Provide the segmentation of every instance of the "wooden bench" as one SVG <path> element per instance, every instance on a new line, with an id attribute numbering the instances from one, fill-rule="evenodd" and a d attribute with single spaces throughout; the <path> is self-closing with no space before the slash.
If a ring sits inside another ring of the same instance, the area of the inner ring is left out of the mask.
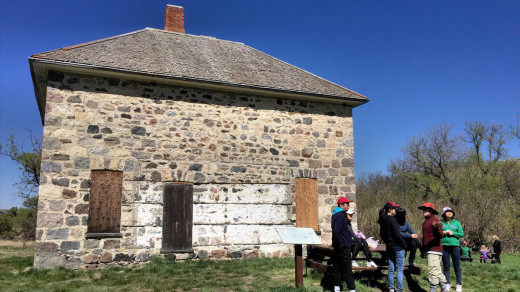
<path id="1" fill-rule="evenodd" d="M 494 263 L 496 262 L 496 259 L 492 258 L 490 258 L 484 259 L 478 258 L 480 263 L 487 263 L 487 261 L 491 261 L 489 262 Z"/>
<path id="2" fill-rule="evenodd" d="M 460 257 L 460 260 L 464 262 L 464 261 L 472 263 L 473 261 L 481 263 L 487 263 L 488 261 L 493 264 L 496 263 L 497 260 L 493 257 L 494 258 L 490 257 L 486 259 L 477 258 L 467 257 Z"/>
<path id="3" fill-rule="evenodd" d="M 462 257 L 461 255 L 460 260 L 462 261 L 466 261 L 473 262 L 473 258 L 471 257 Z"/>
<path id="4" fill-rule="evenodd" d="M 334 254 L 333 248 L 331 246 L 321 245 L 309 245 L 307 251 L 306 266 L 313 269 L 326 273 L 330 273 L 333 274 L 332 260 L 331 260 Z M 382 256 L 378 257 L 373 257 L 374 262 L 378 263 L 378 267 L 365 267 L 367 266 L 352 267 L 352 271 L 375 271 L 388 270 L 388 264 L 382 262 L 382 258 L 386 258 L 386 246 L 380 244 L 377 248 L 369 250 L 373 253 L 378 253 Z M 404 271 L 411 274 L 420 275 L 422 270 L 422 268 L 418 266 L 405 266 Z M 359 258 L 358 260 L 363 260 Z"/>

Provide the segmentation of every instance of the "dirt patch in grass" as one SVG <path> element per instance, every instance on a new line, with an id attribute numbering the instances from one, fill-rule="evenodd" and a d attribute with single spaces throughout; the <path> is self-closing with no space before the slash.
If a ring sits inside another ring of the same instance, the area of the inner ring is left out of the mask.
<path id="1" fill-rule="evenodd" d="M 15 247 L 20 248 L 23 246 L 23 242 L 22 241 L 14 240 L 4 240 L 0 239 L 0 247 Z M 26 248 L 30 247 L 34 247 L 34 241 L 28 241 L 30 242 L 26 242 Z"/>
<path id="2" fill-rule="evenodd" d="M 242 278 L 245 282 L 246 285 L 250 285 L 255 279 L 255 277 L 253 276 L 247 276 Z"/>
<path id="3" fill-rule="evenodd" d="M 22 241 L 6 240 L 0 240 L 0 259 L 7 258 L 14 256 L 19 257 L 29 257 L 34 255 L 34 242 L 27 242 L 26 247 L 22 248 Z"/>

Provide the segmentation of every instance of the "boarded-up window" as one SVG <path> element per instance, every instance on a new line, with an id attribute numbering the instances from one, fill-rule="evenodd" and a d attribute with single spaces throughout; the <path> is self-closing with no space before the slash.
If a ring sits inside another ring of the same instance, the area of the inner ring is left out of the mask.
<path id="1" fill-rule="evenodd" d="M 192 251 L 192 237 L 193 215 L 193 184 L 170 183 L 164 185 L 163 198 L 163 236 L 161 253 L 179 252 L 188 252 Z"/>
<path id="2" fill-rule="evenodd" d="M 305 227 L 312 228 L 316 231 L 318 231 L 318 204 L 317 187 L 317 183 L 316 179 L 301 178 L 297 178 L 295 181 L 295 194 L 296 216 L 296 227 Z"/>
<path id="3" fill-rule="evenodd" d="M 121 212 L 122 190 L 123 173 L 119 171 L 92 170 L 91 175 L 91 181 L 89 205 L 88 231 L 91 235 L 103 233 L 118 234 L 120 233 Z"/>

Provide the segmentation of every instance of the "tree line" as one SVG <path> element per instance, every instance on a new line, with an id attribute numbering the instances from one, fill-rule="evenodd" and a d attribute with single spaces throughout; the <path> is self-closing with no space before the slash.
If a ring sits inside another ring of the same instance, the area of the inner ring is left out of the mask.
<path id="1" fill-rule="evenodd" d="M 465 233 L 464 239 L 472 247 L 478 247 L 482 244 L 491 245 L 491 236 L 496 235 L 500 237 L 505 252 L 519 252 L 520 245 L 520 158 L 512 156 L 508 153 L 507 144 L 520 142 L 520 115 L 518 115 L 516 123 L 508 127 L 500 124 L 487 124 L 480 122 L 469 122 L 465 124 L 463 135 L 453 135 L 452 127 L 445 124 L 431 128 L 423 134 L 411 137 L 408 142 L 402 149 L 402 157 L 391 162 L 388 168 L 388 174 L 376 173 L 367 174 L 358 179 L 356 192 L 358 213 L 358 226 L 365 234 L 378 235 L 377 213 L 386 201 L 395 201 L 407 210 L 407 220 L 420 235 L 423 217 L 416 207 L 427 201 L 434 203 L 440 214 L 443 206 L 450 206 L 456 211 L 455 218 L 461 222 Z"/>

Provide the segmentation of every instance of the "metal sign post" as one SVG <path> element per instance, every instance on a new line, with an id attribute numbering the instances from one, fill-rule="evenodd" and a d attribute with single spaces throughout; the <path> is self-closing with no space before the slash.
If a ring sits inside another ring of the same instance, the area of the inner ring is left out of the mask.
<path id="1" fill-rule="evenodd" d="M 295 256 L 295 287 L 303 287 L 303 268 L 302 259 L 303 251 L 302 244 L 321 244 L 321 239 L 316 235 L 315 231 L 311 228 L 284 227 L 276 227 L 277 231 L 281 238 L 283 243 L 294 244 Z"/>

